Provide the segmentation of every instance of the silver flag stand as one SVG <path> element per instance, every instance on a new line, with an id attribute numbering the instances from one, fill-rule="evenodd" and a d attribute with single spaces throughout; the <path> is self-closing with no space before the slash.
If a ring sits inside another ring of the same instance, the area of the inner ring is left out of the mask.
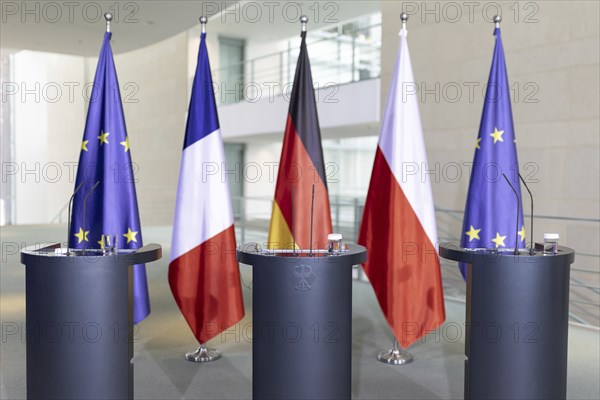
<path id="1" fill-rule="evenodd" d="M 205 344 L 200 344 L 197 350 L 193 352 L 186 353 L 186 359 L 189 361 L 199 363 L 209 362 L 217 360 L 221 357 L 221 352 L 215 349 L 208 349 Z"/>
<path id="2" fill-rule="evenodd" d="M 413 356 L 408 352 L 400 348 L 396 339 L 394 340 L 393 348 L 387 351 L 383 351 L 379 353 L 378 358 L 379 361 L 385 363 L 395 365 L 402 365 L 407 364 L 413 361 Z"/>

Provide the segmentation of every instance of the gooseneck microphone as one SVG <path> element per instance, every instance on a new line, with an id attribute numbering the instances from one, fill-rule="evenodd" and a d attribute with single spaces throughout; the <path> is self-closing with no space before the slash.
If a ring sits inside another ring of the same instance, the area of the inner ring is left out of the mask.
<path id="1" fill-rule="evenodd" d="M 525 181 L 519 172 L 518 176 L 528 192 L 530 196 L 530 202 L 531 206 L 530 208 L 531 212 L 530 223 L 530 231 L 531 245 L 529 251 L 530 256 L 535 254 L 535 248 L 533 232 L 533 223 L 534 217 L 533 213 L 534 209 L 533 196 Z"/>
<path id="2" fill-rule="evenodd" d="M 94 192 L 98 185 L 99 185 L 100 181 L 97 181 L 94 185 L 86 195 L 84 199 L 83 208 L 83 218 L 82 225 L 84 244 L 84 250 L 85 248 L 85 242 L 86 222 L 86 209 L 87 201 L 90 195 Z"/>
<path id="3" fill-rule="evenodd" d="M 313 239 L 313 224 L 314 206 L 314 202 L 315 186 L 313 183 L 312 188 L 311 208 L 310 223 L 310 247 L 309 256 L 313 255 L 312 251 Z"/>
<path id="4" fill-rule="evenodd" d="M 291 219 L 292 217 L 291 225 L 292 241 L 293 239 L 292 245 L 293 243 L 292 255 L 296 255 L 296 248 L 295 250 L 296 245 L 295 238 L 295 232 L 294 228 L 295 224 L 294 205 L 294 188 L 292 185 L 291 190 Z"/>
<path id="5" fill-rule="evenodd" d="M 68 208 L 68 222 L 67 231 L 68 229 L 67 236 L 67 248 L 66 253 L 67 257 L 70 254 L 69 249 L 70 248 L 69 243 L 70 234 L 71 226 L 71 221 L 72 203 L 75 196 L 82 186 L 84 182 L 83 180 L 76 188 L 72 194 L 69 201 Z"/>
<path id="6" fill-rule="evenodd" d="M 518 244 L 519 221 L 520 207 L 520 199 L 517 192 L 504 173 L 503 174 L 503 175 L 506 181 L 514 193 L 517 200 L 517 209 L 516 224 L 515 235 L 516 233 L 515 242 L 514 255 L 519 255 Z"/>

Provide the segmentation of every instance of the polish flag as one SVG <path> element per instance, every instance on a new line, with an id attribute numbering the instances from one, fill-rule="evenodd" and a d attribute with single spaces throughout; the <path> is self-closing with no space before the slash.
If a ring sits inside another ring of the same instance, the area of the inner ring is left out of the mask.
<path id="1" fill-rule="evenodd" d="M 203 344 L 240 320 L 245 315 L 240 282 L 239 267 L 236 258 L 236 242 L 230 192 L 226 176 L 221 173 L 225 160 L 223 144 L 219 124 L 206 45 L 206 33 L 202 33 L 197 68 L 192 90 L 178 185 L 168 278 L 172 293 L 183 315 L 199 343 Z"/>
<path id="2" fill-rule="evenodd" d="M 437 254 L 437 236 L 434 205 L 431 187 L 427 173 L 427 160 L 417 98 L 413 93 L 415 85 L 406 37 L 406 28 L 400 31 L 400 45 L 392 82 L 385 110 L 358 242 L 367 248 L 368 260 L 362 265 L 373 287 L 382 310 L 396 338 L 402 347 L 406 348 L 430 331 L 440 326 L 446 320 L 439 258 Z"/>

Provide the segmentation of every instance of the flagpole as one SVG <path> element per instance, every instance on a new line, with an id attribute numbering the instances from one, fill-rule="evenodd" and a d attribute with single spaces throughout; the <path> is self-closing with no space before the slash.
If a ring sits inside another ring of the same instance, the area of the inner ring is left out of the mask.
<path id="1" fill-rule="evenodd" d="M 400 16 L 401 21 L 401 25 L 402 29 L 406 30 L 408 17 L 408 14 L 403 12 Z"/>
<path id="2" fill-rule="evenodd" d="M 206 32 L 207 17 L 203 16 L 202 15 L 199 19 L 199 21 L 201 25 L 201 33 L 205 34 Z"/>
<path id="3" fill-rule="evenodd" d="M 113 15 L 110 13 L 108 12 L 104 14 L 104 16 L 106 23 L 106 32 L 109 33 L 111 32 L 111 22 L 113 18 Z"/>
<path id="4" fill-rule="evenodd" d="M 495 28 L 499 29 L 500 28 L 500 24 L 502 20 L 501 16 L 497 15 L 495 17 L 494 15 L 493 21 L 495 24 Z"/>
<path id="5" fill-rule="evenodd" d="M 379 353 L 377 359 L 381 362 L 392 365 L 404 365 L 412 362 L 413 358 L 412 354 L 405 350 L 400 347 L 396 338 L 394 336 L 393 347 L 389 350 L 385 350 Z M 404 12 L 400 14 L 401 24 L 401 29 L 406 31 L 406 29 L 408 18 L 408 14 Z"/>
<path id="6" fill-rule="evenodd" d="M 217 360 L 221 358 L 221 351 L 214 349 L 210 349 L 206 347 L 206 343 L 201 343 L 197 350 L 192 352 L 186 353 L 185 357 L 189 361 L 199 363 L 211 362 Z M 201 33 L 206 34 L 207 17 L 201 16 L 199 20 L 201 27 Z"/>
<path id="7" fill-rule="evenodd" d="M 307 26 L 308 18 L 306 15 L 302 15 L 300 18 L 301 26 L 301 32 L 306 32 L 307 30 Z"/>

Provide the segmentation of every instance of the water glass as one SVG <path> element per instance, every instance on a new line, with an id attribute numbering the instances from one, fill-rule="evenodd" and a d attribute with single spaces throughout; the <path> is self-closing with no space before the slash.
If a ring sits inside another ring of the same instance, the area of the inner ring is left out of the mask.
<path id="1" fill-rule="evenodd" d="M 545 233 L 544 235 L 544 239 L 543 254 L 546 255 L 556 255 L 558 251 L 558 248 L 559 234 L 555 233 Z"/>
<path id="2" fill-rule="evenodd" d="M 118 235 L 102 235 L 101 242 L 101 247 L 103 255 L 116 254 L 118 250 Z"/>
<path id="3" fill-rule="evenodd" d="M 338 254 L 342 252 L 343 248 L 342 235 L 338 233 L 333 233 L 328 235 L 328 250 L 329 254 Z"/>

